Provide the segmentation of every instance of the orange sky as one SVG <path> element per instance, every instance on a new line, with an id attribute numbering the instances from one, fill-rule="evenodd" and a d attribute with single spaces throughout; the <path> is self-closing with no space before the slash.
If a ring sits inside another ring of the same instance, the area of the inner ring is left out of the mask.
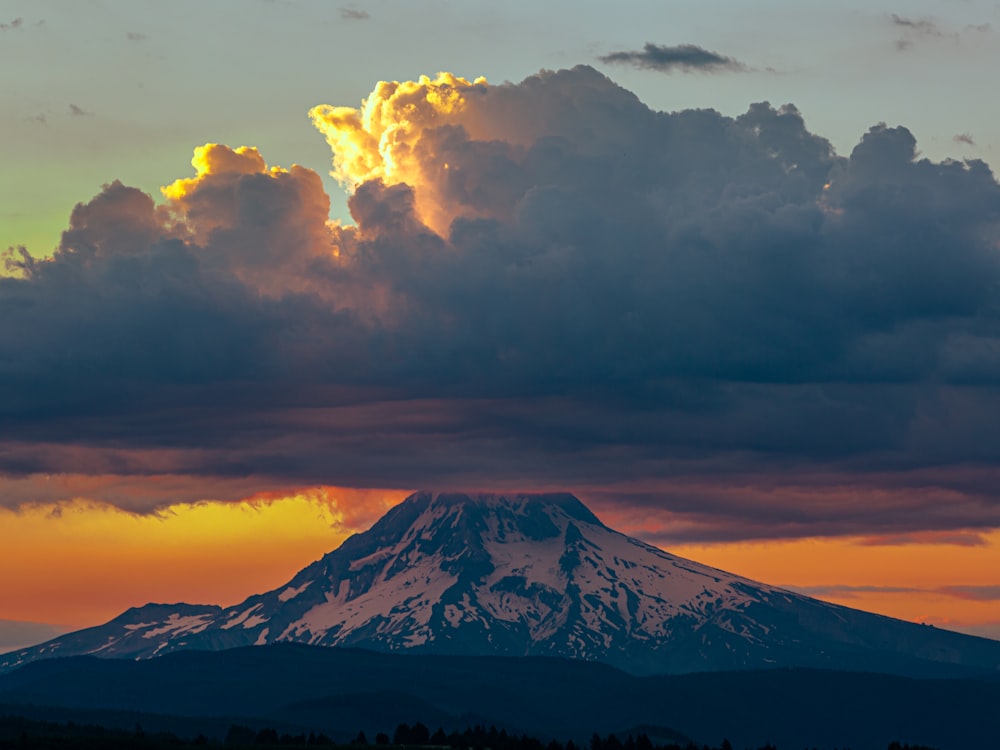
<path id="1" fill-rule="evenodd" d="M 260 495 L 240 503 L 207 502 L 172 506 L 157 515 L 135 515 L 88 501 L 27 506 L 20 511 L 0 511 L 0 619 L 46 622 L 74 628 L 102 623 L 127 608 L 151 601 L 232 604 L 251 594 L 279 586 L 301 568 L 337 546 L 351 532 L 364 529 L 408 493 L 397 490 L 353 490 L 314 488 L 291 494 Z M 804 588 L 826 600 L 911 620 L 943 626 L 1000 630 L 1000 593 L 991 598 L 971 587 L 996 587 L 1000 560 L 1000 532 L 991 532 L 975 545 L 954 544 L 952 538 L 916 540 L 908 544 L 883 544 L 871 539 L 844 538 L 673 546 L 671 552 L 772 584 Z"/>
<path id="2" fill-rule="evenodd" d="M 301 568 L 339 545 L 353 531 L 363 529 L 407 493 L 323 489 L 302 490 L 277 502 L 265 496 L 239 503 L 210 502 L 174 505 L 155 515 L 136 515 L 90 501 L 25 506 L 21 511 L 0 510 L 0 570 L 17 572 L 0 578 L 0 619 L 47 622 L 75 628 L 102 623 L 127 608 L 152 601 L 230 604 L 283 583 Z M 366 509 L 346 514 L 340 507 Z"/>

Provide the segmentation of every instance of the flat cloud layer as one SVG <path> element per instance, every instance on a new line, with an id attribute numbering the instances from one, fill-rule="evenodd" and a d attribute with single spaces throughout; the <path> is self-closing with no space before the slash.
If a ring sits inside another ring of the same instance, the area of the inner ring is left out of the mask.
<path id="1" fill-rule="evenodd" d="M 685 72 L 745 71 L 747 66 L 734 59 L 692 44 L 669 46 L 646 43 L 641 51 L 619 51 L 600 57 L 600 61 L 611 64 L 624 64 L 639 68 L 669 73 L 678 70 Z"/>
<path id="2" fill-rule="evenodd" d="M 756 104 L 735 120 L 708 109 L 657 113 L 590 67 L 577 67 L 495 87 L 450 76 L 379 85 L 360 109 L 319 106 L 310 115 L 335 150 L 333 171 L 349 191 L 354 227 L 328 223 L 329 200 L 315 171 L 272 168 L 255 149 L 207 144 L 195 153 L 196 176 L 164 187 L 164 202 L 114 181 L 74 211 L 58 252 L 47 261 L 9 252 L 10 277 L 0 281 L 0 472 L 12 479 L 57 473 L 174 477 L 297 485 L 571 488 L 611 506 L 661 515 L 667 540 L 970 529 L 1000 526 L 1000 389 L 1000 187 L 986 163 L 921 159 L 909 130 L 876 124 L 846 158 L 808 129 L 796 108 Z"/>

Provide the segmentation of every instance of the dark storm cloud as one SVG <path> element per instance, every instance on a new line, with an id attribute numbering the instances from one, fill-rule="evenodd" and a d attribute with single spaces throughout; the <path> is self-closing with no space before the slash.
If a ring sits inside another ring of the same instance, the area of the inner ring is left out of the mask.
<path id="1" fill-rule="evenodd" d="M 859 544 L 874 546 L 929 544 L 956 546 L 980 546 L 988 542 L 982 534 L 968 529 L 1000 526 L 1000 510 L 989 482 L 997 480 L 996 471 L 983 471 L 972 481 L 957 470 L 928 469 L 872 473 L 852 469 L 842 464 L 835 470 L 822 470 L 803 462 L 787 463 L 761 471 L 731 458 L 677 466 L 675 475 L 656 480 L 646 477 L 640 482 L 620 477 L 613 488 L 587 492 L 587 499 L 602 519 L 614 526 L 641 530 L 642 538 L 666 545 L 705 541 L 729 542 L 744 539 L 792 539 L 807 536 L 858 536 Z"/>
<path id="2" fill-rule="evenodd" d="M 692 44 L 684 44 L 671 46 L 646 43 L 641 51 L 619 51 L 600 57 L 600 61 L 609 64 L 624 64 L 639 68 L 669 73 L 678 70 L 685 72 L 705 72 L 742 71 L 747 68 L 744 64 L 734 59 Z"/>
<path id="3" fill-rule="evenodd" d="M 793 107 L 756 104 L 736 119 L 708 110 L 657 113 L 592 69 L 582 67 L 472 91 L 459 121 L 438 120 L 412 137 L 413 185 L 363 182 L 349 201 L 358 227 L 327 226 L 328 199 L 317 174 L 301 167 L 272 173 L 255 151 L 213 147 L 202 153 L 203 175 L 173 185 L 166 205 L 117 182 L 74 210 L 56 257 L 44 262 L 10 251 L 7 260 L 17 278 L 0 278 L 0 473 L 13 477 L 59 473 L 187 476 L 266 484 L 576 490 L 606 517 L 655 519 L 646 536 L 677 541 L 869 534 L 888 540 L 931 530 L 949 532 L 952 544 L 1000 521 L 1000 309 L 1000 187 L 985 163 L 923 160 L 906 128 L 874 125 L 848 156 L 838 156 Z M 423 223 L 435 208 L 449 213 L 438 233 Z"/>

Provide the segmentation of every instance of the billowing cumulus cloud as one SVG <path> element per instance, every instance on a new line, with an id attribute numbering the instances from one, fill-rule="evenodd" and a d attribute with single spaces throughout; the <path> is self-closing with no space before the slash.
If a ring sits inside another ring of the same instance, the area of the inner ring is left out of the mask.
<path id="1" fill-rule="evenodd" d="M 579 67 L 496 86 L 447 74 L 405 83 L 380 83 L 360 107 L 317 106 L 310 116 L 333 149 L 332 172 L 349 192 L 354 226 L 331 224 L 320 177 L 307 167 L 271 168 L 257 150 L 209 144 L 195 151 L 195 175 L 165 187 L 161 201 L 114 181 L 74 211 L 58 252 L 46 261 L 8 252 L 9 277 L 0 279 L 0 470 L 12 478 L 64 473 L 135 477 L 158 475 L 277 486 L 572 488 L 607 513 L 645 513 L 662 541 L 859 534 L 895 537 L 942 530 L 957 539 L 1000 524 L 1000 427 L 992 417 L 1000 407 L 1000 187 L 983 161 L 928 161 L 906 128 L 876 124 L 845 157 L 808 129 L 797 108 L 759 103 L 735 119 L 707 109 L 657 113 L 590 67 Z"/>
<path id="2" fill-rule="evenodd" d="M 654 44 L 647 42 L 641 51 L 621 51 L 610 53 L 599 58 L 601 62 L 612 64 L 624 64 L 639 68 L 668 73 L 679 71 L 687 73 L 698 72 L 745 71 L 747 67 L 739 61 L 693 44 L 683 44 L 671 46 Z"/>

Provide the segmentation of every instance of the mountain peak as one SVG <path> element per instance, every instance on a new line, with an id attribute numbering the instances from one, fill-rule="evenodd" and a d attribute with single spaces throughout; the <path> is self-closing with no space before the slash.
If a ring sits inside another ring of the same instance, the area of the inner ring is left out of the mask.
<path id="1" fill-rule="evenodd" d="M 410 507 L 419 508 L 421 512 L 434 508 L 446 508 L 452 511 L 456 509 L 519 514 L 536 514 L 540 512 L 554 512 L 563 514 L 582 523 L 604 527 L 601 522 L 580 500 L 570 493 L 527 493 L 461 492 L 457 491 L 437 492 L 424 490 L 410 495 L 398 508 Z"/>
<path id="2" fill-rule="evenodd" d="M 368 531 L 354 535 L 280 587 L 228 608 L 154 604 L 128 612 L 104 626 L 74 633 L 0 659 L 0 670 L 42 657 L 86 653 L 104 656 L 147 658 L 182 649 L 217 649 L 284 642 L 471 655 L 548 655 L 599 661 L 640 673 L 792 666 L 879 669 L 907 674 L 932 673 L 944 663 L 1000 667 L 1000 644 L 839 607 L 680 558 L 606 527 L 574 495 L 563 493 L 422 492 L 395 506 Z"/>

